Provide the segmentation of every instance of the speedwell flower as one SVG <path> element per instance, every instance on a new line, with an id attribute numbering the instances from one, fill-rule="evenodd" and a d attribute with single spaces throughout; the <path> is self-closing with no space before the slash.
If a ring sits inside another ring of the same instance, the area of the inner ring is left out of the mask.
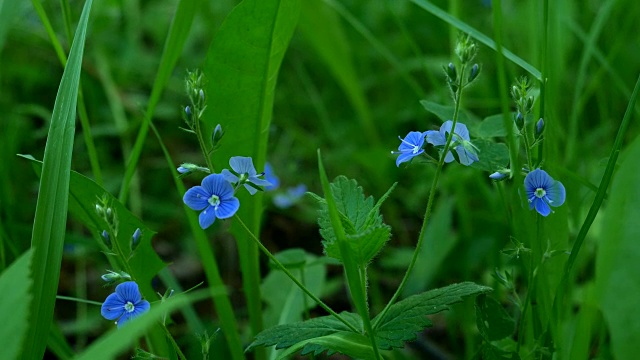
<path id="1" fill-rule="evenodd" d="M 264 175 L 264 173 L 258 174 L 255 168 L 251 157 L 245 157 L 237 156 L 230 159 L 229 163 L 233 171 L 227 169 L 223 169 L 221 173 L 228 182 L 235 184 L 237 186 L 243 184 L 252 196 L 258 191 L 256 187 L 259 186 L 268 186 L 272 185 L 269 181 L 259 178 L 259 177 Z"/>
<path id="2" fill-rule="evenodd" d="M 535 169 L 527 174 L 525 178 L 524 183 L 528 201 L 531 209 L 535 209 L 539 214 L 545 217 L 549 215 L 551 211 L 550 206 L 558 207 L 562 205 L 565 201 L 566 194 L 564 186 L 560 181 L 556 181 L 543 170 L 539 169 Z"/>
<path id="3" fill-rule="evenodd" d="M 205 229 L 212 225 L 216 218 L 225 219 L 234 215 L 239 208 L 240 204 L 238 199 L 234 196 L 234 190 L 231 184 L 227 182 L 222 174 L 211 174 L 204 178 L 201 186 L 195 186 L 187 190 L 183 198 L 184 203 L 191 208 L 195 210 L 204 210 L 200 213 L 199 220 L 200 226 Z"/>
<path id="4" fill-rule="evenodd" d="M 394 154 L 399 154 L 395 164 L 399 167 L 401 163 L 409 161 L 413 158 L 425 152 L 423 148 L 425 139 L 426 133 L 415 131 L 413 131 L 408 133 L 404 139 L 400 138 L 401 142 L 397 152 L 391 152 Z"/>
<path id="5" fill-rule="evenodd" d="M 461 164 L 467 166 L 478 160 L 477 149 L 470 141 L 469 133 L 465 124 L 457 123 L 455 127 L 454 133 L 451 145 L 458 155 L 459 161 Z M 441 126 L 440 131 L 430 130 L 425 133 L 427 142 L 435 146 L 443 146 L 446 144 L 447 136 L 451 132 L 453 123 L 450 119 Z M 454 157 L 450 150 L 445 157 L 445 162 L 448 163 L 453 161 Z"/>
<path id="6" fill-rule="evenodd" d="M 119 328 L 130 320 L 146 312 L 150 309 L 149 301 L 143 300 L 138 288 L 138 284 L 133 281 L 128 281 L 118 285 L 116 288 L 114 293 L 110 294 L 102 305 L 101 312 L 102 316 L 108 320 L 117 320 L 116 323 Z"/>

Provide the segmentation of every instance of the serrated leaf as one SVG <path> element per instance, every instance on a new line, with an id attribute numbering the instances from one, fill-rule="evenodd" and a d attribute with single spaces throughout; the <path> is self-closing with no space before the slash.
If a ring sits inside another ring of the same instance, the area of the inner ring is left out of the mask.
<path id="1" fill-rule="evenodd" d="M 29 308 L 33 297 L 30 292 L 33 281 L 30 275 L 33 250 L 30 249 L 22 255 L 3 271 L 0 277 L 0 315 L 2 322 L 0 329 L 0 347 L 3 359 L 12 360 L 18 358 L 28 326 Z"/>
<path id="2" fill-rule="evenodd" d="M 347 235 L 346 237 L 350 247 L 358 264 L 366 264 L 374 257 L 390 238 L 391 228 L 386 225 L 381 225 L 383 226 L 371 227 L 364 231 L 354 235 Z M 336 242 L 325 244 L 325 251 L 328 256 L 338 259 L 340 256 L 340 250 Z"/>
<path id="3" fill-rule="evenodd" d="M 355 359 L 376 359 L 369 340 L 365 335 L 348 332 L 339 332 L 334 334 L 311 339 L 300 342 L 292 346 L 285 351 L 281 353 L 278 359 L 284 359 L 302 349 L 301 355 L 306 355 L 311 353 L 318 355 L 327 350 L 327 355 L 329 356 L 335 353 L 341 353 Z"/>
<path id="4" fill-rule="evenodd" d="M 500 340 L 509 336 L 512 335 L 515 329 L 515 321 L 506 311 L 498 301 L 488 296 L 481 294 L 476 299 L 476 321 L 478 329 L 486 341 L 493 341 Z"/>
<path id="5" fill-rule="evenodd" d="M 347 326 L 332 316 L 324 316 L 297 323 L 280 325 L 267 329 L 258 334 L 253 343 L 248 346 L 247 351 L 258 346 L 269 346 L 276 345 L 276 349 L 287 348 L 303 341 L 333 334 L 340 332 L 352 332 Z M 361 332 L 363 327 L 361 318 L 356 314 L 348 312 L 343 312 L 339 315 Z"/>
<path id="6" fill-rule="evenodd" d="M 482 286 L 471 282 L 454 284 L 441 288 L 432 290 L 416 295 L 411 296 L 391 306 L 385 314 L 379 314 L 374 320 L 377 343 L 380 349 L 387 349 L 403 347 L 405 342 L 415 340 L 416 334 L 433 323 L 425 316 L 448 310 L 450 305 L 461 302 L 464 298 L 492 291 L 489 287 Z"/>
<path id="7" fill-rule="evenodd" d="M 509 151 L 507 146 L 503 143 L 496 143 L 492 141 L 484 139 L 475 139 L 471 141 L 478 149 L 479 161 L 472 163 L 471 166 L 488 172 L 493 172 L 499 169 L 505 168 L 509 162 Z"/>

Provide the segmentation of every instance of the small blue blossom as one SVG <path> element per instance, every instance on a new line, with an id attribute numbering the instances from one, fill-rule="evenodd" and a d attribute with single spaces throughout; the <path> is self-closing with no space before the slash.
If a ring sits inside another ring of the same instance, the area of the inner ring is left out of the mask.
<path id="1" fill-rule="evenodd" d="M 288 208 L 294 205 L 303 197 L 307 190 L 306 185 L 300 184 L 294 187 L 287 188 L 285 192 L 276 194 L 273 198 L 273 202 L 275 206 L 279 208 L 284 209 Z"/>
<path id="2" fill-rule="evenodd" d="M 401 142 L 397 152 L 391 152 L 394 154 L 399 154 L 395 164 L 399 167 L 401 163 L 409 161 L 413 158 L 420 155 L 420 154 L 424 153 L 424 144 L 426 133 L 415 131 L 413 131 L 408 133 L 404 139 L 400 138 Z"/>
<path id="3" fill-rule="evenodd" d="M 268 163 L 265 163 L 264 173 L 264 177 L 266 181 L 267 181 L 272 185 L 265 186 L 265 190 L 268 191 L 276 190 L 279 187 L 280 181 L 276 174 L 273 171 L 271 164 L 267 162 Z"/>
<path id="4" fill-rule="evenodd" d="M 539 214 L 546 217 L 551 213 L 550 205 L 551 206 L 557 207 L 562 205 L 565 201 L 566 194 L 564 186 L 560 181 L 556 181 L 543 170 L 539 169 L 535 169 L 527 174 L 525 178 L 524 183 L 528 201 L 531 209 L 535 209 Z"/>
<path id="5" fill-rule="evenodd" d="M 191 170 L 187 168 L 183 167 L 185 166 L 181 166 L 177 168 L 177 172 L 181 174 L 185 174 L 191 172 Z"/>
<path id="6" fill-rule="evenodd" d="M 259 176 L 263 176 L 265 173 L 258 174 L 255 168 L 251 157 L 245 157 L 237 156 L 231 158 L 229 162 L 233 172 L 225 168 L 221 173 L 227 181 L 238 186 L 243 184 L 252 196 L 258 191 L 253 185 L 258 186 L 267 186 L 272 185 L 269 181 L 259 178 Z"/>
<path id="7" fill-rule="evenodd" d="M 118 285 L 116 288 L 114 293 L 110 294 L 102 305 L 101 312 L 102 316 L 108 320 L 116 320 L 117 327 L 119 328 L 132 319 L 141 315 L 150 309 L 150 303 L 142 298 L 137 285 L 134 281 L 128 281 Z"/>
<path id="8" fill-rule="evenodd" d="M 452 140 L 451 147 L 455 150 L 458 155 L 459 160 L 461 164 L 467 166 L 478 160 L 477 151 L 474 145 L 470 141 L 469 133 L 465 124 L 457 123 L 455 127 L 454 135 Z M 426 139 L 427 142 L 435 146 L 445 146 L 448 134 L 451 132 L 453 123 L 450 119 L 441 126 L 440 131 L 430 130 L 425 133 Z M 453 161 L 454 157 L 450 150 L 449 150 L 445 157 L 445 162 L 449 163 Z"/>
<path id="9" fill-rule="evenodd" d="M 200 226 L 205 229 L 212 225 L 216 218 L 223 219 L 229 218 L 235 214 L 239 208 L 240 204 L 238 199 L 234 195 L 234 190 L 231 184 L 227 182 L 222 174 L 211 174 L 204 178 L 201 186 L 195 186 L 187 190 L 183 198 L 185 204 L 194 210 L 204 210 L 200 213 L 199 220 Z"/>

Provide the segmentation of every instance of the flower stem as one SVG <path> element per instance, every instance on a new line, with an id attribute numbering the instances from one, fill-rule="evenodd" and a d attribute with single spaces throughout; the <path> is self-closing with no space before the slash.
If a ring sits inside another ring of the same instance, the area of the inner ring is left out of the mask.
<path id="1" fill-rule="evenodd" d="M 417 244 L 410 263 L 401 282 L 396 291 L 385 307 L 377 318 L 378 320 L 373 325 L 374 330 L 386 313 L 395 302 L 401 294 L 416 263 L 419 255 L 422 244 L 426 235 L 426 230 L 428 221 L 431 214 L 432 206 L 434 201 L 437 184 L 443 168 L 445 158 L 448 153 L 454 134 L 459 115 L 460 105 L 462 97 L 462 92 L 465 85 L 463 81 L 466 68 L 466 64 L 462 63 L 459 79 L 458 89 L 455 94 L 454 100 L 455 104 L 455 108 L 453 116 L 452 130 L 448 135 L 443 151 L 437 165 L 436 172 L 433 179 L 424 218 L 420 232 Z"/>
<path id="2" fill-rule="evenodd" d="M 233 216 L 247 232 L 249 236 L 266 256 L 282 271 L 308 296 L 320 306 L 355 333 L 360 333 L 354 326 L 349 323 L 337 313 L 316 296 L 303 284 L 269 251 L 253 233 L 242 220 L 238 215 Z"/>

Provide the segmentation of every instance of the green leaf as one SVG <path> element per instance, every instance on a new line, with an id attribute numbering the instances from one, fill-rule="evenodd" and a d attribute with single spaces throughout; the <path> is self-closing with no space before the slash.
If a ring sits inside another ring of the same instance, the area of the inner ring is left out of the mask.
<path id="1" fill-rule="evenodd" d="M 477 130 L 476 136 L 482 138 L 503 137 L 507 137 L 507 131 L 504 126 L 503 114 L 497 114 L 486 117 L 480 124 Z M 518 130 L 514 129 L 514 133 L 518 134 Z"/>
<path id="2" fill-rule="evenodd" d="M 520 358 L 517 352 L 513 351 L 507 351 L 493 345 L 489 343 L 484 343 L 480 350 L 480 354 L 481 354 L 480 358 L 484 360 L 519 360 Z"/>
<path id="3" fill-rule="evenodd" d="M 286 359 L 302 349 L 301 355 L 306 355 L 310 353 L 318 355 L 327 350 L 327 355 L 329 356 L 335 353 L 341 353 L 355 359 L 375 359 L 375 354 L 367 337 L 363 335 L 350 332 L 339 332 L 334 334 L 324 336 L 306 340 L 298 343 L 292 346 L 285 351 L 281 353 L 278 359 Z"/>
<path id="4" fill-rule="evenodd" d="M 416 339 L 416 333 L 433 324 L 426 316 L 450 309 L 450 305 L 461 302 L 464 298 L 490 292 L 491 288 L 468 282 L 454 284 L 441 288 L 432 290 L 416 295 L 411 296 L 391 306 L 382 319 L 374 318 L 373 323 L 378 324 L 375 330 L 379 348 L 384 349 L 398 348 L 403 347 L 405 341 L 411 341 Z"/>
<path id="5" fill-rule="evenodd" d="M 0 328 L 0 347 L 3 359 L 11 360 L 19 358 L 20 351 L 24 342 L 24 338 L 28 328 L 29 308 L 33 298 L 29 291 L 33 283 L 32 279 L 30 275 L 33 250 L 31 249 L 22 255 L 0 274 L 0 312 L 0 319 L 2 319 L 2 325 Z"/>
<path id="6" fill-rule="evenodd" d="M 458 29 L 474 38 L 478 41 L 496 51 L 496 46 L 495 41 L 479 31 L 462 21 L 458 19 L 434 5 L 430 2 L 426 0 L 410 0 L 415 3 L 415 4 Z M 542 80 L 542 76 L 540 71 L 530 64 L 507 49 L 503 47 L 502 50 L 503 56 L 510 60 L 517 65 L 528 72 L 538 80 Z"/>
<path id="7" fill-rule="evenodd" d="M 509 336 L 512 335 L 515 329 L 515 322 L 498 301 L 483 294 L 476 297 L 476 321 L 478 329 L 486 341 L 493 341 L 500 340 Z"/>
<path id="8" fill-rule="evenodd" d="M 609 328 L 614 358 L 625 359 L 636 358 L 640 350 L 640 324 L 637 320 L 640 315 L 637 298 L 631 295 L 640 293 L 640 284 L 637 280 L 640 276 L 640 249 L 638 242 L 640 230 L 636 223 L 640 217 L 640 172 L 638 172 L 637 161 L 640 157 L 640 136 L 636 138 L 625 153 L 611 185 L 608 204 L 602 220 L 602 234 L 606 234 L 598 245 L 596 260 L 596 286 L 603 314 Z"/>
<path id="9" fill-rule="evenodd" d="M 443 122 L 454 119 L 453 117 L 455 110 L 455 106 L 443 105 L 431 101 L 425 100 L 421 100 L 420 102 L 423 107 L 429 112 L 435 115 Z M 472 123 L 468 114 L 462 109 L 459 112 L 458 122 L 466 125 L 470 128 L 472 124 L 475 125 L 476 121 Z"/>
<path id="10" fill-rule="evenodd" d="M 186 306 L 192 302 L 207 298 L 210 290 L 204 289 L 188 294 L 175 295 L 163 302 L 153 303 L 150 310 L 146 313 L 131 321 L 119 329 L 115 327 L 106 334 L 102 336 L 74 359 L 78 360 L 109 359 L 115 359 L 118 355 L 131 348 L 136 342 L 141 337 L 153 326 L 163 319 L 166 315 Z"/>
<path id="11" fill-rule="evenodd" d="M 21 14 L 25 9 L 26 1 L 16 0 L 0 0 L 0 54 L 6 40 L 6 36 L 11 26 L 19 19 Z"/>
<path id="12" fill-rule="evenodd" d="M 382 217 L 379 212 L 381 204 L 389 195 L 395 186 L 395 183 L 375 205 L 372 196 L 365 198 L 363 190 L 356 181 L 339 175 L 331 185 L 331 189 L 346 237 L 347 242 L 358 265 L 366 265 L 382 249 L 390 237 L 391 229 L 388 225 L 384 224 Z M 342 261 L 341 253 L 325 202 L 320 202 L 322 207 L 319 218 L 320 232 L 323 238 L 324 251 L 327 255 Z"/>
<path id="13" fill-rule="evenodd" d="M 31 246 L 34 250 L 33 255 L 33 276 L 34 280 L 33 295 L 38 301 L 33 301 L 26 344 L 31 344 L 23 349 L 22 359 L 41 359 L 45 350 L 47 336 L 52 321 L 56 294 L 59 280 L 67 217 L 69 186 L 69 180 L 75 130 L 75 116 L 83 53 L 88 21 L 92 0 L 87 0 L 80 18 L 74 39 L 57 94 L 44 153 L 43 169 L 39 190 L 33 229 Z"/>
<path id="14" fill-rule="evenodd" d="M 472 163 L 471 166 L 488 172 L 493 172 L 499 169 L 505 168 L 509 162 L 509 148 L 503 143 L 496 143 L 492 141 L 484 139 L 475 139 L 471 141 L 478 149 L 478 153 L 479 161 Z"/>
<path id="15" fill-rule="evenodd" d="M 72 215 L 89 228 L 97 241 L 101 241 L 98 235 L 108 227 L 103 219 L 96 214 L 95 207 L 97 199 L 106 195 L 109 203 L 118 217 L 118 226 L 119 232 L 116 240 L 125 252 L 125 256 L 129 256 L 131 235 L 139 228 L 142 233 L 139 244 L 129 262 L 132 269 L 132 276 L 138 282 L 142 294 L 148 299 L 156 298 L 156 294 L 151 285 L 151 281 L 155 276 L 165 265 L 152 247 L 151 240 L 155 232 L 146 227 L 143 222 L 134 215 L 114 197 L 92 180 L 77 172 L 71 171 L 70 179 L 69 210 Z M 32 161 L 37 171 L 43 164 L 29 156 L 22 156 Z"/>
<path id="16" fill-rule="evenodd" d="M 246 350 L 250 350 L 258 346 L 269 346 L 276 345 L 276 349 L 287 348 L 303 341 L 341 332 L 348 332 L 353 333 L 347 326 L 332 316 L 324 316 L 297 323 L 280 325 L 267 329 L 258 334 L 255 339 Z M 339 314 L 349 323 L 362 332 L 363 325 L 360 317 L 356 314 L 348 312 L 343 312 Z"/>

